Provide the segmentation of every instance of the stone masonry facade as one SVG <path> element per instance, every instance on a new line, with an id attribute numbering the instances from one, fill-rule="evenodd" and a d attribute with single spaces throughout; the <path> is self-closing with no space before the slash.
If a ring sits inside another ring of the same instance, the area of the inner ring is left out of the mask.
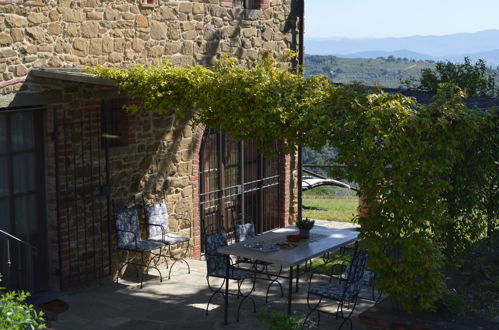
<path id="1" fill-rule="evenodd" d="M 40 68 L 71 68 L 84 66 L 105 65 L 122 67 L 139 63 L 144 64 L 154 63 L 159 58 L 168 58 L 171 62 L 184 66 L 199 64 L 210 64 L 220 53 L 228 53 L 248 61 L 256 60 L 264 49 L 281 53 L 288 49 L 296 49 L 297 34 L 293 0 L 271 0 L 251 1 L 257 9 L 242 9 L 242 0 L 194 0 L 190 1 L 142 0 L 115 1 L 103 0 L 34 0 L 0 0 L 0 94 L 8 94 L 28 87 L 24 82 L 30 70 Z"/>
<path id="2" fill-rule="evenodd" d="M 75 283 L 85 283 L 106 274 L 96 274 L 95 267 L 85 271 L 87 265 L 102 262 L 101 273 L 116 271 L 116 237 L 111 237 L 113 264 L 105 266 L 106 249 L 96 250 L 97 237 L 78 244 L 94 228 L 83 219 L 104 201 L 97 201 L 75 213 L 70 198 L 72 179 L 78 184 L 72 173 L 98 173 L 103 154 L 99 152 L 100 134 L 99 130 L 102 102 L 114 98 L 127 98 L 108 83 L 101 84 L 94 81 L 66 78 L 64 74 L 83 67 L 99 65 L 125 67 L 137 64 L 149 65 L 165 58 L 180 66 L 210 65 L 225 52 L 244 61 L 256 61 L 264 51 L 270 50 L 279 55 L 288 50 L 298 50 L 297 0 L 202 0 L 180 1 L 152 0 L 0 0 L 0 111 L 4 108 L 39 106 L 45 107 L 43 119 L 48 234 L 49 252 L 50 287 L 71 286 Z M 160 197 L 157 192 L 167 193 L 171 230 L 191 237 L 189 256 L 200 257 L 199 180 L 199 153 L 204 127 L 191 127 L 189 120 L 149 112 L 135 115 L 125 114 L 127 130 L 124 144 L 108 149 L 113 200 Z M 297 155 L 286 155 L 280 161 L 280 182 L 282 194 L 279 204 L 282 225 L 294 222 L 298 211 L 297 196 Z M 69 158 L 77 148 L 90 150 L 91 158 Z M 79 135 L 91 137 L 93 145 L 78 145 Z M 56 171 L 59 171 L 60 191 L 56 191 Z M 57 196 L 61 205 L 57 211 Z M 77 122 L 89 123 L 80 127 Z M 185 248 L 179 245 L 177 252 Z"/>
<path id="3" fill-rule="evenodd" d="M 104 172 L 104 153 L 100 146 L 100 128 L 101 100 L 111 97 L 120 97 L 115 88 L 101 85 L 97 90 L 95 85 L 53 80 L 36 79 L 38 83 L 51 85 L 51 90 L 57 90 L 61 96 L 60 100 L 47 106 L 45 121 L 45 152 L 49 250 L 54 251 L 61 249 L 61 262 L 57 253 L 49 255 L 52 285 L 57 286 L 58 279 L 56 274 L 63 273 L 66 287 L 77 283 L 91 281 L 95 271 L 106 273 L 108 265 L 104 259 L 101 267 L 101 260 L 106 258 L 107 246 L 95 240 L 89 227 L 94 225 L 106 227 L 105 216 L 101 216 L 103 222 L 92 223 L 91 219 L 100 217 L 95 210 L 106 211 L 105 198 L 95 199 L 85 202 L 74 202 L 80 196 L 75 192 L 90 187 L 98 188 Z M 192 129 L 185 120 L 180 120 L 171 115 L 163 115 L 147 112 L 135 115 L 127 114 L 125 120 L 128 128 L 123 145 L 109 147 L 109 167 L 111 171 L 111 179 L 113 207 L 120 207 L 129 202 L 141 205 L 143 195 L 146 199 L 166 196 L 170 227 L 173 232 L 192 237 L 191 245 L 195 247 L 197 238 L 192 235 L 192 224 L 179 218 L 191 220 L 193 216 L 193 189 L 190 183 L 192 172 Z M 112 229 L 110 238 L 113 263 L 110 267 L 115 270 L 119 259 L 114 247 L 116 243 L 115 233 Z M 59 224 L 57 220 L 56 165 L 59 172 Z M 96 194 L 82 192 L 82 197 Z M 176 246 L 180 253 L 186 246 Z M 99 267 L 87 267 L 96 263 Z"/>

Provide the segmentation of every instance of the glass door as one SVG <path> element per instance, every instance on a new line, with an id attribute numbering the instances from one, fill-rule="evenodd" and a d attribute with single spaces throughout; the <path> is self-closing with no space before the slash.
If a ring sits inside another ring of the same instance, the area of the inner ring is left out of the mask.
<path id="1" fill-rule="evenodd" d="M 223 226 L 227 232 L 233 229 L 235 221 L 241 218 L 243 214 L 251 219 L 255 225 L 258 233 L 280 227 L 280 215 L 279 157 L 267 158 L 258 151 L 255 144 L 251 141 L 245 142 L 239 142 L 230 138 L 220 131 L 213 129 L 207 129 L 204 134 L 200 153 L 200 215 L 203 226 Z M 274 150 L 277 154 L 279 150 L 278 143 L 274 142 Z"/>
<path id="2" fill-rule="evenodd" d="M 24 289 L 34 291 L 46 288 L 48 271 L 46 253 L 47 249 L 44 192 L 43 137 L 41 130 L 41 111 L 17 110 L 0 111 L 0 229 L 5 232 L 18 238 L 21 242 L 4 234 L 0 234 L 0 271 L 4 276 L 4 283 L 11 289 Z M 33 245 L 36 250 L 28 246 Z"/>

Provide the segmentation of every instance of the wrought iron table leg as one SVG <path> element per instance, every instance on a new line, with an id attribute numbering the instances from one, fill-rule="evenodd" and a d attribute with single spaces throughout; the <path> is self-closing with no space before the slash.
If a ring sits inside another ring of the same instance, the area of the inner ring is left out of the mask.
<path id="1" fill-rule="evenodd" d="M 288 298 L 288 315 L 291 315 L 291 303 L 292 299 L 293 275 L 293 266 L 291 266 L 289 270 L 289 279 Z"/>
<path id="2" fill-rule="evenodd" d="M 225 284 L 225 288 L 224 305 L 225 303 L 224 310 L 224 324 L 227 325 L 228 323 L 228 304 L 229 284 L 229 276 L 230 260 L 230 256 L 227 256 L 226 259 L 226 271 Z"/>
<path id="3" fill-rule="evenodd" d="M 296 289 L 295 289 L 297 293 L 299 290 L 299 276 L 300 278 L 299 269 L 300 268 L 299 265 L 297 265 L 296 270 Z"/>

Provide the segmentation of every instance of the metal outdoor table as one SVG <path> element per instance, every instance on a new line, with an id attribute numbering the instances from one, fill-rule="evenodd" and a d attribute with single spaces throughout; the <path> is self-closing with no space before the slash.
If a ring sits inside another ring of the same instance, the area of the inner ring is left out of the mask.
<path id="1" fill-rule="evenodd" d="M 299 241 L 294 248 L 280 248 L 279 250 L 272 252 L 259 251 L 258 249 L 248 247 L 255 243 L 260 242 L 265 246 L 272 246 L 277 243 L 286 241 L 286 236 L 298 234 L 298 230 L 295 226 L 291 226 L 266 232 L 253 238 L 227 246 L 218 249 L 218 253 L 262 261 L 289 267 L 288 310 L 288 314 L 291 314 L 291 307 L 293 284 L 294 268 L 296 268 L 297 280 L 299 265 L 315 257 L 321 256 L 325 253 L 334 251 L 357 240 L 359 233 L 355 231 L 330 228 L 322 226 L 314 226 L 310 233 L 310 238 Z M 228 320 L 228 313 L 229 267 L 230 261 L 227 257 L 226 278 L 225 285 L 224 320 L 226 325 Z"/>

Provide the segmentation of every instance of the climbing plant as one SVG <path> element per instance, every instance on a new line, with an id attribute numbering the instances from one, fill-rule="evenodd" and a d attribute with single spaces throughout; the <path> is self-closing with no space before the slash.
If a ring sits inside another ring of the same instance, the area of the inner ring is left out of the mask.
<path id="1" fill-rule="evenodd" d="M 236 59 L 224 58 L 209 68 L 201 66 L 181 68 L 166 62 L 148 68 L 137 66 L 129 69 L 89 68 L 98 76 L 111 79 L 133 98 L 143 100 L 130 107 L 131 111 L 175 112 L 179 117 L 193 114 L 193 122 L 217 127 L 238 140 L 254 139 L 262 152 L 277 139 L 283 141 L 287 152 L 292 151 L 299 144 L 319 150 L 327 144 L 337 149 L 336 161 L 348 166 L 336 169 L 338 176 L 359 184 L 362 196 L 369 208 L 366 216 L 358 219 L 370 253 L 370 264 L 380 275 L 380 287 L 399 301 L 409 310 L 416 308 L 431 309 L 444 288 L 440 270 L 445 261 L 444 253 L 458 253 L 485 233 L 483 229 L 497 230 L 497 204 L 493 198 L 497 195 L 497 111 L 482 113 L 467 108 L 464 103 L 465 95 L 458 87 L 448 84 L 441 85 L 433 103 L 426 105 L 417 104 L 414 99 L 397 94 L 391 95 L 361 86 L 334 86 L 321 77 L 306 78 L 291 71 L 266 52 L 257 63 L 243 66 Z"/>

